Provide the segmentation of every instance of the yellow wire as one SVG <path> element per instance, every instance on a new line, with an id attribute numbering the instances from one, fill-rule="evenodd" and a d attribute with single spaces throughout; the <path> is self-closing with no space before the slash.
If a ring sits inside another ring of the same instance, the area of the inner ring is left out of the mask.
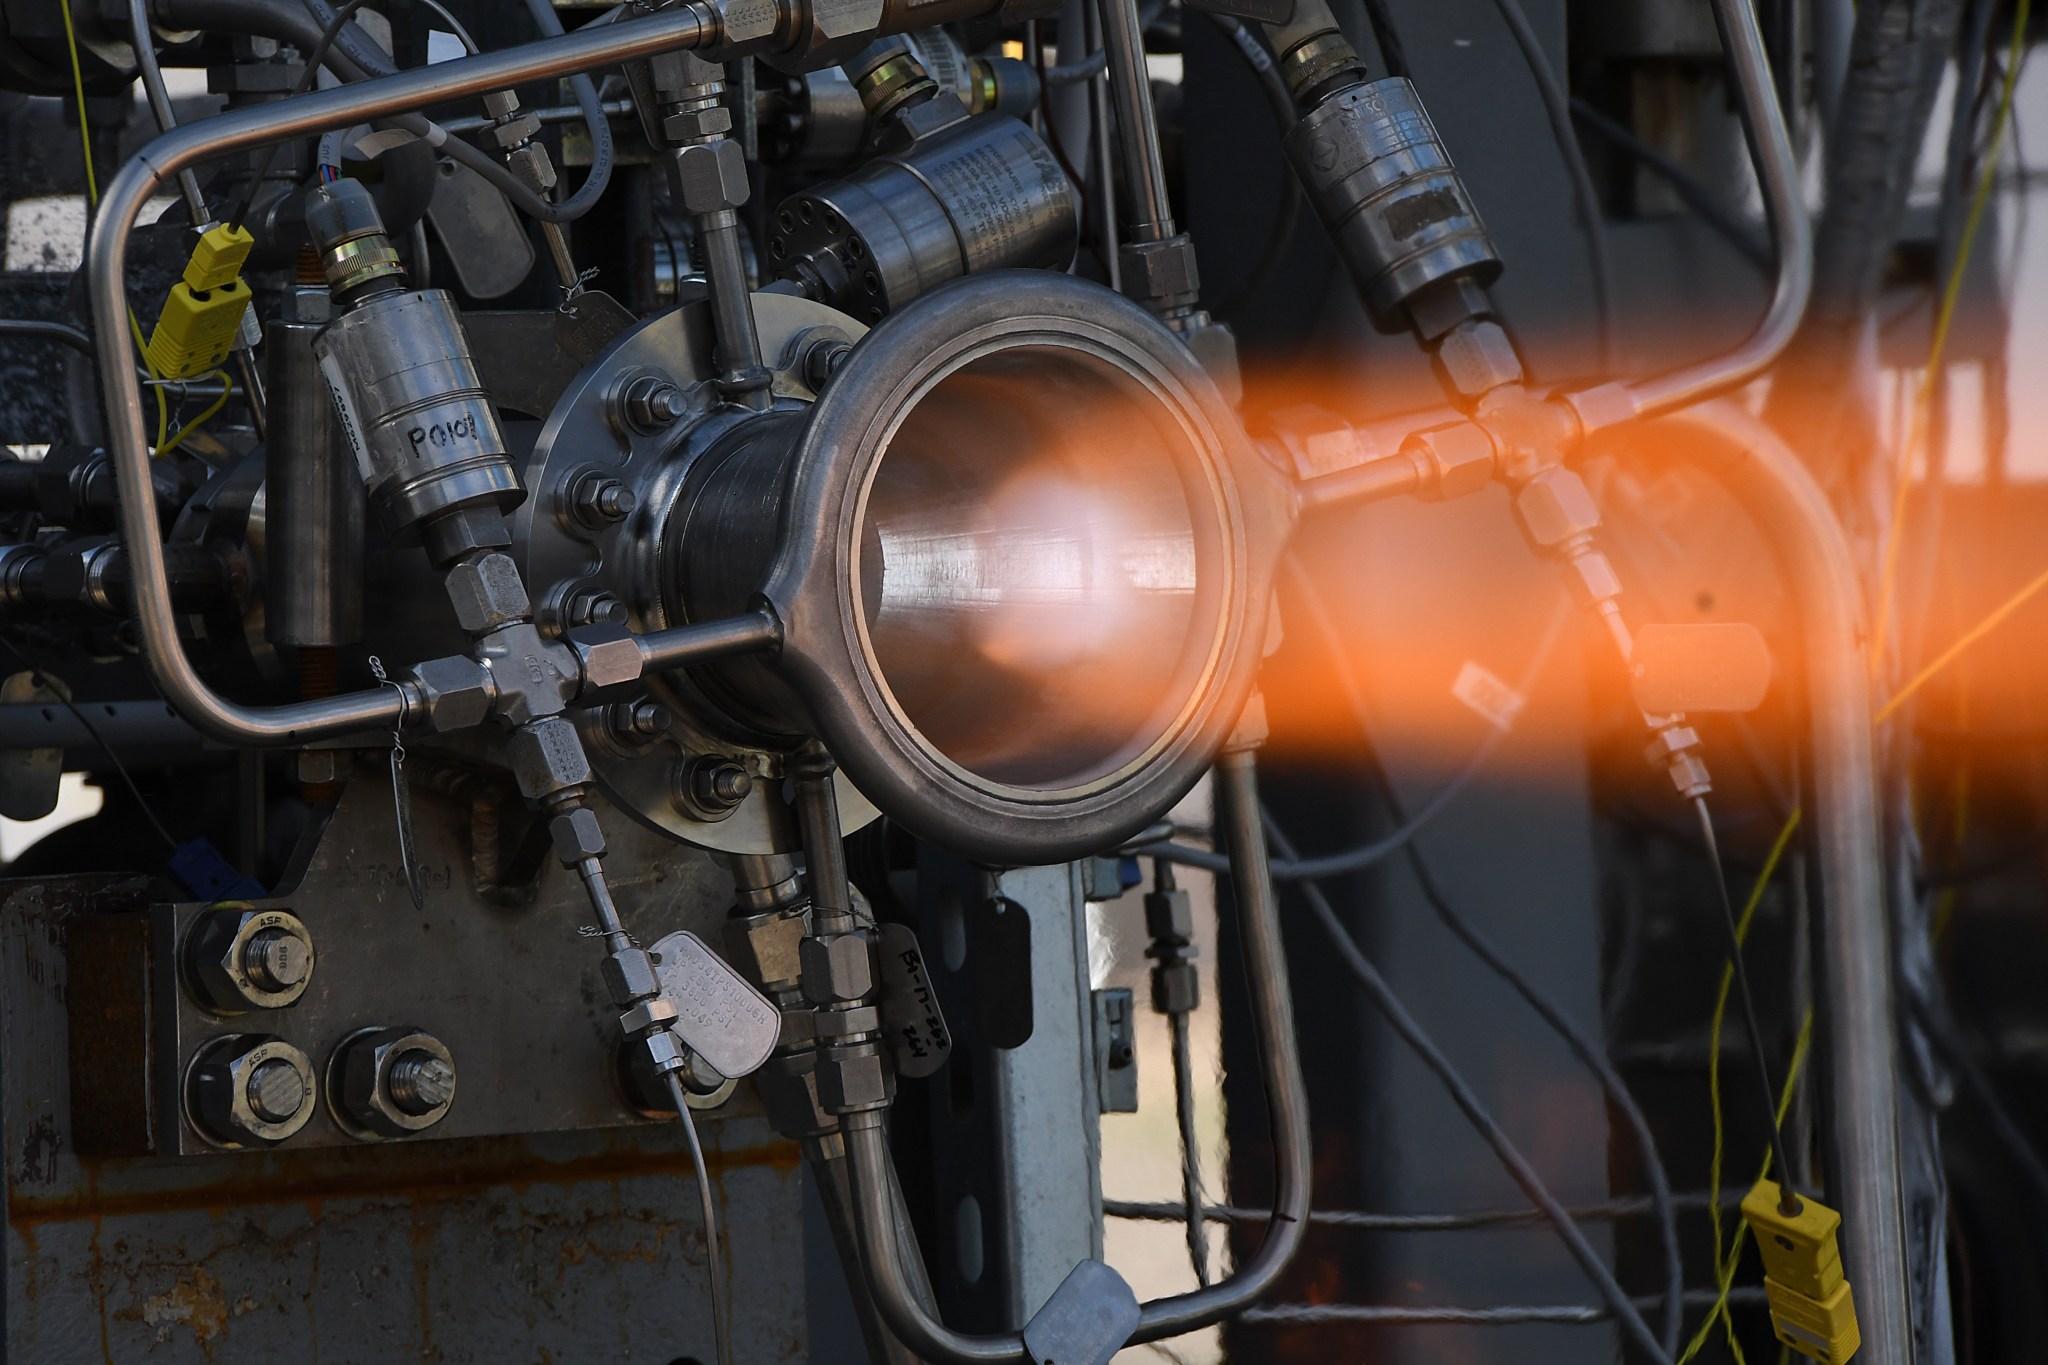
<path id="1" fill-rule="evenodd" d="M 1724 964 L 1710 1026 L 1709 1075 L 1712 1142 L 1708 1187 L 1714 1264 L 1720 1265 L 1722 1257 L 1721 1211 L 1718 1198 L 1724 1155 L 1724 1117 L 1719 1079 L 1722 1031 L 1733 977 L 1733 962 Z M 1801 820 L 1802 810 L 1795 807 L 1778 835 L 1752 887 L 1736 926 L 1737 945 L 1743 944 L 1770 881 L 1789 846 Z M 1711 1312 L 1678 1364 L 1691 1359 L 1704 1342 L 1716 1317 Z M 1743 1359 L 1740 1347 L 1729 1324 L 1729 1347 L 1739 1363 Z"/>
<path id="2" fill-rule="evenodd" d="M 1911 695 L 2009 617 L 2048 584 L 2048 570 L 2045 570 L 1963 635 L 1927 665 L 1885 703 L 1874 716 L 1874 723 L 1881 724 L 1891 718 Z"/>
<path id="3" fill-rule="evenodd" d="M 1933 388 L 1938 377 L 1967 265 L 1995 183 L 1999 154 L 2012 111 L 2018 76 L 2025 56 L 2030 0 L 2017 0 L 2009 55 L 1989 143 L 1963 230 L 1936 317 L 1928 359 L 1915 395 L 1909 430 L 1901 444 L 1890 519 L 1886 531 L 1876 613 L 1873 621 L 1871 667 L 1874 673 L 1883 667 L 1888 621 L 1895 592 L 1913 457 L 1923 440 Z"/>
<path id="4" fill-rule="evenodd" d="M 156 454 L 161 456 L 176 448 L 225 406 L 232 392 L 232 382 L 225 372 L 215 369 L 208 377 L 216 376 L 220 378 L 223 386 L 221 394 L 202 412 L 167 441 L 159 445 Z"/>
<path id="5" fill-rule="evenodd" d="M 80 138 L 89 203 L 96 209 L 100 201 L 86 111 L 86 99 L 75 29 L 68 0 L 57 0 L 66 36 L 80 126 Z M 158 455 L 164 450 L 169 419 L 169 404 L 160 386 L 152 385 L 158 413 L 156 445 Z M 143 364 L 152 381 L 161 378 L 149 358 L 138 318 L 130 307 L 128 314 L 130 330 Z"/>
<path id="6" fill-rule="evenodd" d="M 1691 1360 L 1702 1347 L 1717 1319 L 1724 1325 L 1731 1350 L 1736 1360 L 1741 1361 L 1743 1356 L 1735 1336 L 1728 1304 L 1748 1229 L 1746 1221 L 1738 1224 L 1725 1259 L 1720 1261 L 1717 1276 L 1717 1298 L 1703 1323 L 1679 1359 L 1679 1365 Z M 1811 1050 L 1813 1015 L 1810 1008 L 1803 1018 L 1785 1083 L 1782 1087 L 1775 1118 L 1779 1124 L 1784 1123 L 1798 1079 Z M 1770 1174 L 1772 1155 L 1767 1145 L 1757 1179 L 1762 1180 Z"/>

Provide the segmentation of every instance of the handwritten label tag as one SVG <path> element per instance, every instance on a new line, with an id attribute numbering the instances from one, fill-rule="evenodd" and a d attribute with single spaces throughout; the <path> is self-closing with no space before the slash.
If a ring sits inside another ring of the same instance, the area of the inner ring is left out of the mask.
<path id="1" fill-rule="evenodd" d="M 953 1045 L 914 932 L 903 924 L 883 923 L 878 929 L 882 992 L 879 1005 L 883 1028 L 898 1075 L 914 1078 L 930 1077 L 946 1063 Z"/>

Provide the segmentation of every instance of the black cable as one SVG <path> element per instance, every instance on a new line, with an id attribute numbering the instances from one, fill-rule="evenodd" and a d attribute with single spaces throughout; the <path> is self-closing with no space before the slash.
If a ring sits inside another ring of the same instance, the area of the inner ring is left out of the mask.
<path id="1" fill-rule="evenodd" d="M 1331 877 L 1363 870 L 1395 854 L 1448 807 L 1474 779 L 1508 732 L 1492 726 L 1460 769 L 1417 812 L 1386 837 L 1347 850 L 1308 858 L 1277 857 L 1271 860 L 1271 874 L 1277 882 Z M 1546 667 L 1571 611 L 1569 599 L 1560 602 L 1515 686 L 1519 695 L 1528 696 Z M 1137 846 L 1132 852 L 1210 871 L 1228 872 L 1228 859 L 1213 851 L 1179 843 L 1157 841 Z M 1335 629 L 1312 582 L 1290 561 L 1288 573 L 1326 633 L 1335 639 Z M 1360 710 L 1354 697 L 1354 711 Z"/>
<path id="2" fill-rule="evenodd" d="M 1781 1193 L 1780 1207 L 1783 1212 L 1796 1214 L 1801 1206 L 1794 1184 L 1795 1170 L 1787 1156 L 1777 1115 L 1777 1091 L 1772 1083 L 1763 1038 L 1743 957 L 1737 918 L 1719 852 L 1712 819 L 1703 795 L 1693 800 L 1722 911 L 1731 969 L 1748 1033 L 1767 1124 L 1771 1151 Z"/>
<path id="3" fill-rule="evenodd" d="M 1263 1323 L 1298 1327 L 1366 1323 L 1486 1326 L 1543 1323 L 1563 1325 L 1597 1325 L 1612 1319 L 1612 1310 L 1602 1305 L 1502 1305 L 1483 1307 L 1436 1305 L 1278 1304 L 1248 1308 L 1237 1320 L 1249 1323 Z M 1688 1290 L 1683 1303 L 1705 1307 L 1721 1303 L 1762 1304 L 1768 1301 L 1762 1288 L 1736 1288 L 1725 1292 L 1715 1289 Z M 1649 1307 L 1656 1301 L 1647 1298 L 1633 1301 Z"/>
<path id="4" fill-rule="evenodd" d="M 28 340 L 46 341 L 67 347 L 94 359 L 97 353 L 90 338 L 81 330 L 59 322 L 31 319 L 0 318 L 0 337 L 13 337 Z"/>
<path id="5" fill-rule="evenodd" d="M 591 162 L 584 180 L 576 193 L 563 202 L 573 202 L 586 195 L 593 200 L 606 188 L 612 174 L 615 158 L 615 148 L 609 120 L 605 114 L 595 85 L 587 73 L 577 73 L 569 77 L 571 91 L 582 113 L 591 146 Z M 549 0 L 527 0 L 527 7 L 544 38 L 560 38 L 565 32 L 553 3 Z"/>
<path id="6" fill-rule="evenodd" d="M 1692 212 L 1729 242 L 1746 259 L 1767 274 L 1773 270 L 1776 258 L 1766 237 L 1720 201 L 1713 191 L 1674 159 L 1583 99 L 1574 95 L 1570 102 L 1571 113 L 1579 122 L 1628 157 L 1641 163 L 1666 182 Z"/>
<path id="7" fill-rule="evenodd" d="M 1679 1348 L 1684 1280 L 1675 1209 L 1667 1172 L 1645 1114 L 1601 1048 L 1544 992 L 1519 970 L 1451 904 L 1415 841 L 1406 844 L 1405 854 L 1423 895 L 1439 919 L 1488 968 L 1510 985 L 1562 1040 L 1594 1077 L 1627 1121 L 1645 1168 L 1645 1176 L 1657 1212 L 1666 1283 L 1662 1332 L 1666 1352 L 1675 1355 Z M 1381 796 L 1397 819 L 1402 817 L 1401 805 L 1390 780 L 1376 759 L 1368 765 Z"/>
<path id="8" fill-rule="evenodd" d="M 1322 931 L 1370 1001 L 1440 1082 L 1528 1199 L 1540 1209 L 1622 1325 L 1625 1334 L 1654 1361 L 1669 1365 L 1671 1358 L 1582 1231 L 1449 1060 L 1441 1052 L 1348 933 L 1321 888 L 1311 881 L 1296 887 Z M 1294 855 L 1283 831 L 1268 830 L 1268 839 L 1285 857 Z"/>
<path id="9" fill-rule="evenodd" d="M 1997 1093 L 1995 1087 L 1955 1028 L 1923 993 L 1902 980 L 1901 987 L 1909 1012 L 1987 1115 L 1993 1134 L 2044 1204 L 2048 1204 L 2048 1167 Z"/>
<path id="10" fill-rule="evenodd" d="M 348 0 L 339 10 L 332 13 L 317 45 L 307 57 L 303 72 L 292 93 L 294 98 L 304 95 L 312 86 L 323 63 L 341 31 L 367 0 Z M 226 223 L 230 229 L 240 228 L 251 210 L 257 193 L 273 171 L 284 147 L 284 143 L 274 143 L 269 149 L 257 174 L 251 178 L 242 196 Z M 320 0 L 310 0 L 317 5 Z"/>
<path id="11" fill-rule="evenodd" d="M 118 774 L 131 793 L 144 816 L 174 854 L 180 845 L 157 816 L 117 752 L 105 739 L 80 707 L 76 705 L 60 685 L 51 685 L 53 680 L 11 641 L 0 635 L 0 643 L 31 671 L 32 686 L 48 688 L 108 756 Z"/>
<path id="12" fill-rule="evenodd" d="M 1291 248 L 1299 226 L 1303 192 L 1291 168 L 1282 167 L 1282 199 L 1258 265 L 1211 311 L 1226 318 L 1267 287 Z M 1230 15 L 1203 11 L 1226 35 L 1251 68 L 1274 115 L 1279 135 L 1284 139 L 1298 117 L 1293 98 L 1271 55 L 1252 28 Z"/>
<path id="13" fill-rule="evenodd" d="M 1405 79 L 1411 76 L 1404 46 L 1385 0 L 1364 0 L 1365 12 L 1384 66 L 1388 75 Z"/>
<path id="14" fill-rule="evenodd" d="M 1399 1233 L 1446 1232 L 1541 1223 L 1546 1216 L 1535 1207 L 1450 1213 L 1389 1214 L 1349 1210 L 1314 1209 L 1307 1218 L 1310 1225 Z M 1628 1196 L 1586 1205 L 1569 1206 L 1567 1210 L 1576 1222 L 1617 1222 L 1657 1212 L 1655 1201 L 1647 1196 Z M 1184 1222 L 1185 1210 L 1180 1203 L 1105 1199 L 1101 1207 L 1107 1216 L 1137 1221 Z M 1243 1223 L 1270 1223 L 1272 1210 L 1213 1204 L 1202 1208 L 1205 1221 L 1230 1224 Z M 1728 1190 L 1716 1197 L 1703 1190 L 1673 1195 L 1673 1208 L 1702 1211 L 1738 1200 L 1746 1191 Z"/>
<path id="15" fill-rule="evenodd" d="M 1572 195 L 1585 230 L 1596 307 L 1602 366 L 1611 370 L 1614 362 L 1613 286 L 1610 255 L 1602 206 L 1574 130 L 1567 92 L 1518 0 L 1491 0 L 1515 41 L 1537 89 L 1570 182 Z"/>

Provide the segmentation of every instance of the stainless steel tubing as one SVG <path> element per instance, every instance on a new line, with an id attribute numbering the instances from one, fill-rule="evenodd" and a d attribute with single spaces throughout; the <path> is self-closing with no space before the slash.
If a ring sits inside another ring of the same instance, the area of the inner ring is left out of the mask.
<path id="1" fill-rule="evenodd" d="M 643 672 L 655 672 L 694 665 L 730 655 L 775 649 L 781 642 L 781 625 L 771 612 L 760 610 L 733 617 L 659 630 L 636 637 L 641 650 Z"/>
<path id="2" fill-rule="evenodd" d="M 1714 0 L 1771 228 L 1777 264 L 1773 295 L 1765 314 L 1749 337 L 1732 351 L 1696 364 L 1623 386 L 1634 409 L 1598 422 L 1603 426 L 1618 420 L 1655 416 L 1727 392 L 1751 380 L 1773 363 L 1788 345 L 1800 323 L 1812 285 L 1812 230 L 1783 110 L 1779 102 L 1751 0 Z"/>
<path id="3" fill-rule="evenodd" d="M 1132 1345 L 1196 1330 L 1243 1308 L 1267 1290 L 1296 1252 L 1309 1220 L 1311 1162 L 1309 1120 L 1278 913 L 1259 810 L 1252 753 L 1234 750 L 1219 757 L 1215 768 L 1219 825 L 1226 838 L 1256 1035 L 1274 1132 L 1276 1200 L 1266 1235 L 1255 1255 L 1218 1284 L 1144 1304 Z M 891 1162 L 880 1113 L 851 1116 L 845 1122 L 845 1139 L 853 1177 L 856 1219 L 870 1291 L 885 1321 L 919 1355 L 957 1364 L 1025 1359 L 1021 1333 L 969 1335 L 953 1331 L 919 1305 L 891 1225 Z"/>
<path id="4" fill-rule="evenodd" d="M 272 642 L 300 646 L 338 646 L 362 638 L 365 552 L 365 497 L 355 460 L 348 451 L 312 349 L 319 324 L 273 321 L 265 332 L 274 408 L 271 435 L 266 448 L 266 635 Z"/>
<path id="5" fill-rule="evenodd" d="M 145 0 L 129 0 L 128 8 L 133 47 L 136 63 L 154 120 L 160 130 L 167 132 L 177 127 L 174 111 L 156 54 Z M 194 225 L 204 224 L 211 218 L 194 171 L 187 169 L 179 172 L 179 187 Z"/>
<path id="6" fill-rule="evenodd" d="M 1254 754 L 1247 749 L 1222 753 L 1215 766 L 1217 816 L 1231 862 L 1231 882 L 1250 992 L 1253 1029 L 1262 1060 L 1275 1150 L 1275 1206 L 1258 1252 L 1218 1284 L 1146 1304 L 1133 1343 L 1144 1343 L 1205 1326 L 1247 1306 L 1269 1288 L 1295 1254 L 1306 1228 L 1310 1204 L 1311 1155 L 1309 1117 L 1275 891 L 1271 875 L 1256 785 Z"/>
<path id="7" fill-rule="evenodd" d="M 1116 114 L 1124 165 L 1124 190 L 1128 197 L 1127 236 L 1132 243 L 1161 242 L 1175 233 L 1169 202 L 1147 68 L 1145 63 L 1138 0 L 1098 0 L 1103 43 L 1107 58 L 1107 78 Z"/>
<path id="8" fill-rule="evenodd" d="M 1816 914 L 1824 1103 L 1820 1109 L 1826 1188 L 1842 1215 L 1841 1241 L 1847 1277 L 1854 1286 L 1866 1365 L 1909 1365 L 1913 1351 L 1908 1312 L 1911 1296 L 1900 1178 L 1896 1039 L 1890 938 L 1886 918 L 1869 687 L 1863 644 L 1861 589 L 1849 549 L 1827 499 L 1796 456 L 1765 425 L 1731 401 L 1689 407 L 1645 430 L 1595 447 L 1633 459 L 1687 458 L 1717 479 L 1756 521 L 1773 546 L 1789 582 L 1800 621 L 1813 774 L 1810 829 L 1822 887 Z"/>
<path id="9" fill-rule="evenodd" d="M 235 111 L 180 127 L 154 140 L 124 166 L 107 187 L 89 237 L 89 282 L 107 417 L 108 440 L 120 494 L 120 529 L 133 563 L 135 604 L 146 658 L 167 699 L 204 734 L 230 744 L 287 745 L 364 729 L 390 729 L 404 721 L 409 695 L 391 687 L 280 706 L 252 708 L 217 695 L 198 675 L 179 643 L 151 493 L 150 458 L 140 390 L 128 361 L 128 325 L 123 287 L 129 239 L 142 206 L 168 178 L 209 158 L 655 53 L 709 44 L 720 30 L 715 11 L 692 4 L 656 16 L 580 30 L 574 35 Z"/>

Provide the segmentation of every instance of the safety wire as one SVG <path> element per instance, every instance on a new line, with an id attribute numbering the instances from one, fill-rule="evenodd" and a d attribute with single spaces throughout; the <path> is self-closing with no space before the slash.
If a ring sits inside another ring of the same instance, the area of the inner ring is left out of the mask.
<path id="1" fill-rule="evenodd" d="M 79 132 L 89 203 L 95 210 L 100 202 L 86 108 L 86 98 L 75 28 L 68 0 L 60 0 L 58 7 L 63 20 L 80 128 Z M 131 307 L 128 311 L 130 331 L 143 364 L 151 379 L 158 413 L 157 444 L 159 454 L 168 435 L 169 417 L 168 401 L 159 383 L 161 378 L 148 356 L 146 344 L 139 323 Z"/>

